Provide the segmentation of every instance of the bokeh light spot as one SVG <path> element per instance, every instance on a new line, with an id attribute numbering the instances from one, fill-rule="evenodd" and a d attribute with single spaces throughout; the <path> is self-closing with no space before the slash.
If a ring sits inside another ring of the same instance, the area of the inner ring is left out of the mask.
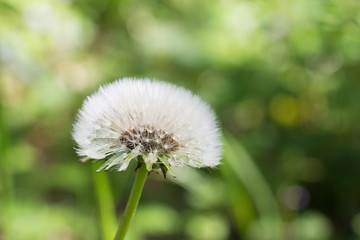
<path id="1" fill-rule="evenodd" d="M 287 127 L 292 127 L 297 125 L 299 121 L 299 110 L 298 101 L 295 97 L 288 95 L 282 94 L 278 94 L 280 95 L 277 95 L 271 100 L 269 109 L 271 118 L 276 122 L 281 125 Z"/>
<path id="2" fill-rule="evenodd" d="M 303 209 L 307 207 L 310 201 L 310 195 L 307 189 L 301 186 L 295 185 L 290 187 L 286 190 L 284 197 L 284 201 L 287 207 L 293 210 L 299 210 Z"/>

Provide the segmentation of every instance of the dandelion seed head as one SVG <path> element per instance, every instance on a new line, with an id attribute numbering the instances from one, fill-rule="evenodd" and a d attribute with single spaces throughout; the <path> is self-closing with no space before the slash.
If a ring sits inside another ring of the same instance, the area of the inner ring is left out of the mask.
<path id="1" fill-rule="evenodd" d="M 133 158 L 141 157 L 150 171 L 153 164 L 158 162 L 165 165 L 174 166 L 213 167 L 220 163 L 221 151 L 220 131 L 214 113 L 206 103 L 186 89 L 167 83 L 142 79 L 124 78 L 101 87 L 97 92 L 86 98 L 74 124 L 73 136 L 78 145 L 77 153 L 84 158 L 97 159 L 107 159 L 100 170 L 114 168 L 125 170 Z"/>

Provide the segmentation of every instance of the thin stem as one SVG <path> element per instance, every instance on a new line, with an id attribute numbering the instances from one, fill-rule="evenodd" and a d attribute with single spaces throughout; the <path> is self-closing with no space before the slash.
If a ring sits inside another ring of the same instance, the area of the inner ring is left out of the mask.
<path id="1" fill-rule="evenodd" d="M 113 237 L 113 232 L 115 231 L 116 227 L 115 206 L 114 208 L 113 196 L 111 188 L 108 177 L 105 172 L 96 172 L 99 166 L 98 164 L 92 164 L 92 175 L 94 183 L 94 190 L 98 205 L 98 213 L 100 218 L 102 238 L 104 240 L 111 240 Z"/>
<path id="2" fill-rule="evenodd" d="M 143 162 L 139 168 L 138 168 L 133 186 L 130 195 L 124 214 L 120 221 L 117 233 L 115 237 L 115 240 L 122 240 L 124 239 L 131 222 L 133 218 L 139 201 L 148 172 L 147 171 L 144 163 Z"/>

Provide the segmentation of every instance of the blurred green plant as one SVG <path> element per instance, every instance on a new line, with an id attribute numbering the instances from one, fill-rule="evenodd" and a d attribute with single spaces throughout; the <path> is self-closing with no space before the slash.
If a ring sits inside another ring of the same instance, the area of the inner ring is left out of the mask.
<path id="1" fill-rule="evenodd" d="M 1 226 L 3 226 L 2 230 L 5 237 L 10 239 L 12 238 L 10 228 L 12 227 L 13 221 L 12 213 L 14 197 L 13 186 L 13 182 L 11 170 L 9 166 L 9 161 L 6 157 L 6 150 L 8 146 L 8 138 L 6 125 L 5 120 L 6 122 L 4 107 L 0 101 L 0 204 L 0 220 Z"/>
<path id="2" fill-rule="evenodd" d="M 270 239 L 284 239 L 283 221 L 277 205 L 278 205 L 270 187 L 253 161 L 241 144 L 233 137 L 229 134 L 226 134 L 224 150 L 224 165 L 221 167 L 226 169 L 224 174 L 235 174 L 237 180 L 235 183 L 227 182 L 229 184 L 237 185 L 241 184 L 246 191 L 243 195 L 247 194 L 254 206 L 245 205 L 246 209 L 245 212 L 251 211 L 250 209 L 255 208 L 258 215 L 255 219 L 254 214 L 254 209 L 251 215 L 248 212 L 248 222 L 240 217 L 237 218 L 239 226 L 249 227 L 249 220 L 257 220 L 259 223 L 259 229 L 256 231 L 260 231 Z M 234 204 L 238 205 L 244 203 L 239 201 Z M 241 208 L 237 214 L 241 214 L 242 208 Z M 238 206 L 233 206 L 234 211 Z M 243 222 L 246 222 L 245 226 Z"/>
<path id="3" fill-rule="evenodd" d="M 116 231 L 116 218 L 115 213 L 114 198 L 112 192 L 111 186 L 107 176 L 105 172 L 95 172 L 101 165 L 100 163 L 93 163 L 91 169 L 95 194 L 97 201 L 99 220 L 101 227 L 102 238 L 100 239 L 107 240 L 112 240 Z"/>

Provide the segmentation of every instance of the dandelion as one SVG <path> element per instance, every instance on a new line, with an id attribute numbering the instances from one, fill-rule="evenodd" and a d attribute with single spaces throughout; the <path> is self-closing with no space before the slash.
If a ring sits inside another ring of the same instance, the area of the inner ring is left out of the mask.
<path id="1" fill-rule="evenodd" d="M 146 165 L 147 170 L 151 171 L 154 165 L 164 165 L 168 171 L 173 166 L 213 167 L 219 164 L 221 143 L 219 139 L 220 134 L 216 123 L 215 116 L 207 104 L 187 90 L 167 83 L 159 82 L 152 82 L 148 80 L 139 80 L 126 78 L 104 86 L 95 93 L 86 99 L 75 123 L 73 135 L 78 145 L 77 153 L 85 160 L 90 159 L 106 159 L 105 163 L 97 171 L 113 169 L 121 171 L 126 170 L 131 160 L 136 159 L 139 155 Z"/>
<path id="2" fill-rule="evenodd" d="M 221 149 L 220 133 L 214 113 L 207 104 L 187 90 L 168 83 L 139 79 L 124 78 L 101 87 L 98 91 L 86 99 L 78 115 L 74 125 L 73 136 L 78 145 L 77 152 L 81 157 L 83 162 L 89 159 L 99 160 L 104 159 L 104 164 L 96 171 L 109 170 L 123 171 L 127 169 L 131 161 L 138 161 L 138 170 L 133 189 L 121 224 L 130 224 L 132 216 L 127 219 L 127 208 L 135 208 L 129 210 L 133 216 L 137 205 L 147 173 L 156 169 L 161 169 L 165 177 L 168 171 L 173 175 L 172 166 L 213 167 L 220 163 Z M 120 232 L 125 231 L 120 229 L 128 226 L 120 226 L 116 239 L 123 239 Z M 133 194 L 138 194 L 137 199 L 132 199 Z M 128 206 L 135 201 L 135 206 Z"/>

